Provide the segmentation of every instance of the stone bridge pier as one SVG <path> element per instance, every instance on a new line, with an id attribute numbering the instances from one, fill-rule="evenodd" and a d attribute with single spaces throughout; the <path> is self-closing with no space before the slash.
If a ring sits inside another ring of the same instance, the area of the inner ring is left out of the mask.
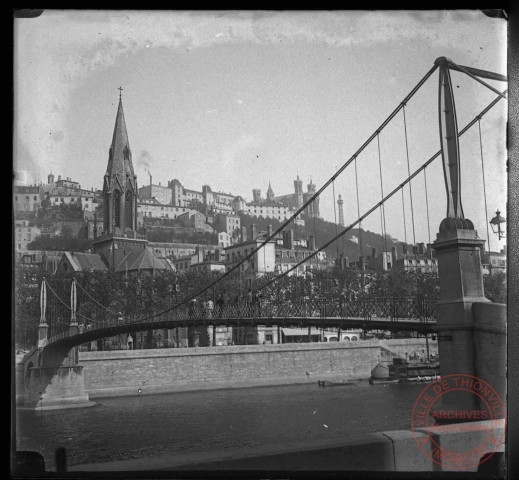
<path id="1" fill-rule="evenodd" d="M 440 288 L 440 297 L 437 307 L 437 326 L 441 377 L 456 374 L 470 375 L 485 381 L 495 389 L 503 401 L 506 401 L 506 305 L 491 302 L 485 297 L 480 252 L 485 241 L 480 239 L 470 219 L 446 218 L 441 224 L 437 239 L 433 246 L 437 252 Z M 470 391 L 460 391 L 451 393 L 443 398 L 443 407 L 454 410 L 480 409 L 485 405 Z"/>
<path id="2" fill-rule="evenodd" d="M 46 288 L 44 279 L 42 283 L 40 299 L 41 314 L 39 327 L 38 346 L 24 361 L 16 373 L 24 381 L 19 381 L 17 386 L 22 392 L 17 397 L 17 402 L 27 408 L 33 408 L 40 410 L 80 407 L 93 405 L 85 391 L 84 387 L 83 366 L 78 363 L 78 347 L 54 347 L 48 344 L 48 326 L 45 315 L 46 307 Z M 76 318 L 76 287 L 74 279 L 71 288 L 71 320 L 69 330 L 70 335 L 78 334 L 78 324 Z"/>

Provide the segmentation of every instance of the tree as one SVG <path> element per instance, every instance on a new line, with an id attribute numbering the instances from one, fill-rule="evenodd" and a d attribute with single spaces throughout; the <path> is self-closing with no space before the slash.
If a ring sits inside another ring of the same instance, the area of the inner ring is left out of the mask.
<path id="1" fill-rule="evenodd" d="M 63 225 L 61 230 L 61 234 L 60 234 L 63 239 L 70 239 L 74 236 L 72 228 L 68 225 Z"/>
<path id="2" fill-rule="evenodd" d="M 506 273 L 502 272 L 497 272 L 490 275 L 484 275 L 484 288 L 486 297 L 493 302 L 500 303 L 507 303 L 507 280 Z"/>

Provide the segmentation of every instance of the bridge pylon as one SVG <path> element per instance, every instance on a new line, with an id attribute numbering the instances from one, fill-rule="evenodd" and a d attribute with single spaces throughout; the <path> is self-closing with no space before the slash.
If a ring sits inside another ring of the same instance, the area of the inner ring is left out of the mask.
<path id="1" fill-rule="evenodd" d="M 46 321 L 46 307 L 47 297 L 45 279 L 43 279 L 41 290 L 40 301 L 41 314 L 40 318 L 38 347 L 23 361 L 23 368 L 18 370 L 18 374 L 23 375 L 23 383 L 19 381 L 18 386 L 23 386 L 24 392 L 17 395 L 24 408 L 40 410 L 45 410 L 82 407 L 95 405 L 90 399 L 84 388 L 83 366 L 78 363 L 78 347 L 71 348 L 50 345 L 47 337 L 49 326 Z M 76 317 L 76 285 L 74 279 L 71 286 L 71 308 L 70 335 L 78 334 L 78 325 Z"/>
<path id="2" fill-rule="evenodd" d="M 38 331 L 38 348 L 44 347 L 48 342 L 48 329 L 49 327 L 46 321 L 46 307 L 47 301 L 46 284 L 45 277 L 43 277 L 40 293 L 40 319 Z"/>

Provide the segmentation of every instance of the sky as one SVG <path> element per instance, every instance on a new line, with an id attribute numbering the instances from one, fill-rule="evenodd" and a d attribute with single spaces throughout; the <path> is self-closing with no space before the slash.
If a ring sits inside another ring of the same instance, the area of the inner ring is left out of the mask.
<path id="1" fill-rule="evenodd" d="M 270 182 L 276 195 L 292 193 L 297 174 L 303 181 L 305 191 L 310 178 L 319 188 L 356 152 L 434 64 L 435 59 L 444 55 L 458 64 L 506 74 L 506 20 L 487 17 L 479 11 L 303 11 L 281 12 L 257 11 L 153 11 L 47 10 L 38 18 L 14 20 L 14 181 L 27 184 L 45 182 L 49 173 L 73 178 L 85 188 L 101 188 L 106 169 L 121 85 L 125 117 L 138 185 L 152 183 L 165 185 L 176 177 L 185 187 L 200 190 L 203 185 L 252 200 L 252 188 L 260 188 L 264 197 Z M 383 183 L 381 192 L 377 141 L 369 145 L 357 159 L 360 213 L 364 213 L 439 150 L 438 115 L 438 74 L 437 70 L 406 106 L 406 126 L 401 111 L 379 136 Z M 404 190 L 404 206 L 400 192 L 385 205 L 386 233 L 399 240 L 432 242 L 446 213 L 446 196 L 440 157 L 427 170 L 427 199 L 423 173 Z M 502 101 L 481 120 L 488 221 L 495 215 L 495 209 L 506 212 L 506 101 Z M 477 125 L 461 138 L 462 200 L 465 216 L 473 221 L 482 239 L 487 237 L 479 135 Z M 459 130 L 478 114 L 497 95 L 460 72 L 452 72 Z M 334 202 L 342 194 L 346 225 L 358 218 L 355 175 L 352 163 L 321 196 L 321 214 L 326 220 L 335 221 Z M 380 233 L 381 225 L 379 211 L 363 222 L 363 227 Z M 490 232 L 491 250 L 497 250 L 505 244 Z M 494 87 L 504 91 L 506 84 L 488 81 Z"/>

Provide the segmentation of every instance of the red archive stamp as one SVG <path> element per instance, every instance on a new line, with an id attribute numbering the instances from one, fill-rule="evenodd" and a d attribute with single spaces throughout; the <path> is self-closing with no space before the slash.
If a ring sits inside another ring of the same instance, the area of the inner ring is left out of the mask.
<path id="1" fill-rule="evenodd" d="M 505 434 L 505 406 L 500 396 L 494 388 L 483 380 L 470 375 L 460 374 L 452 374 L 441 378 L 428 384 L 422 391 L 414 404 L 411 421 L 411 426 L 416 443 L 423 454 L 437 464 L 449 470 L 472 470 L 491 458 L 494 453 L 503 446 Z M 477 407 L 457 408 L 447 406 L 457 404 L 451 400 L 460 395 L 464 395 L 465 404 L 477 405 Z"/>

